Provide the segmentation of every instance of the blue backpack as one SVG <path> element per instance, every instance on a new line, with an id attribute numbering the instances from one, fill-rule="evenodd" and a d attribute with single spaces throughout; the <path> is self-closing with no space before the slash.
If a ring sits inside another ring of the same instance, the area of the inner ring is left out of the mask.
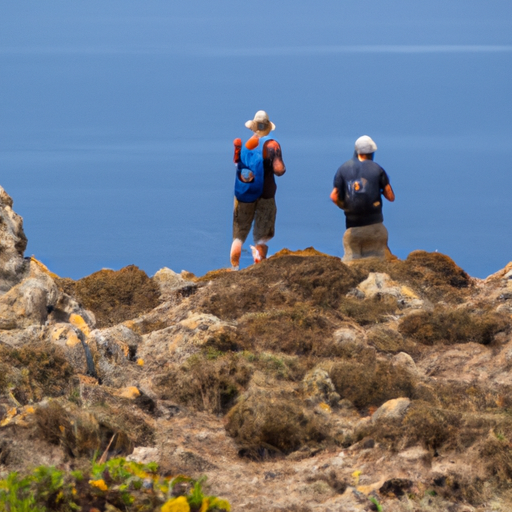
<path id="1" fill-rule="evenodd" d="M 263 192 L 264 176 L 263 153 L 263 148 L 266 141 L 272 139 L 267 136 L 261 138 L 257 147 L 252 150 L 247 149 L 243 143 L 239 160 L 237 166 L 234 191 L 236 199 L 242 202 L 253 202 L 260 198 Z M 240 178 L 241 174 L 247 175 L 250 170 L 255 178 L 250 182 L 243 182 Z"/>

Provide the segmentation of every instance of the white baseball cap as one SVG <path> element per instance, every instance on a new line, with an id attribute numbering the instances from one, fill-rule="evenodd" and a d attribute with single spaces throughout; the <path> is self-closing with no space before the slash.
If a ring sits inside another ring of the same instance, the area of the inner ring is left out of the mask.
<path id="1" fill-rule="evenodd" d="M 358 154 L 369 154 L 373 153 L 377 150 L 377 146 L 375 142 L 367 135 L 363 135 L 356 140 L 355 145 L 355 149 Z"/>

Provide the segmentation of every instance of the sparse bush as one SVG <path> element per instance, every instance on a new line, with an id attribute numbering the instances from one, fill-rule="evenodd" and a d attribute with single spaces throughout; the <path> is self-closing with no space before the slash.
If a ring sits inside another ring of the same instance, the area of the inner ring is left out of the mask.
<path id="1" fill-rule="evenodd" d="M 439 308 L 432 312 L 423 311 L 413 315 L 409 315 L 400 320 L 399 331 L 404 335 L 408 336 L 425 345 L 465 343 L 474 342 L 486 345 L 491 343 L 497 333 L 510 329 L 510 320 L 504 315 L 492 312 L 482 312 L 478 313 L 460 309 L 448 310 Z"/>
<path id="2" fill-rule="evenodd" d="M 237 404 L 227 414 L 226 430 L 234 438 L 241 449 L 240 454 L 254 458 L 262 458 L 268 455 L 287 454 L 310 442 L 317 443 L 326 439 L 327 435 L 326 425 L 321 417 L 305 409 L 302 403 L 293 392 L 273 392 L 265 389 L 253 388 L 240 398 Z"/>
<path id="3" fill-rule="evenodd" d="M 206 350 L 204 354 L 198 354 L 191 356 L 182 366 L 173 368 L 165 374 L 160 376 L 158 380 L 158 389 L 162 398 L 176 400 L 185 405 L 217 414 L 226 412 L 234 403 L 239 394 L 244 390 L 250 379 L 253 371 L 252 367 L 240 353 L 215 354 L 214 358 L 211 351 Z"/>
<path id="4" fill-rule="evenodd" d="M 256 348 L 261 350 L 281 352 L 288 354 L 301 355 L 307 355 L 325 338 L 326 332 L 334 328 L 334 324 L 320 312 L 304 303 L 296 303 L 292 308 L 284 307 L 280 309 L 248 314 L 241 317 L 238 322 L 238 330 L 243 348 L 252 350 Z"/>
<path id="5" fill-rule="evenodd" d="M 14 397 L 22 404 L 39 401 L 44 397 L 56 397 L 67 393 L 69 380 L 74 371 L 65 358 L 60 347 L 49 344 L 41 344 L 39 345 L 28 345 L 18 348 L 2 345 L 0 347 L 0 393 L 12 385 Z"/>
<path id="6" fill-rule="evenodd" d="M 341 397 L 350 400 L 357 408 L 361 409 L 371 406 L 379 406 L 388 400 L 400 397 L 412 397 L 415 383 L 410 375 L 386 361 L 378 361 L 374 359 L 363 362 L 352 360 L 345 360 L 335 363 L 329 371 L 330 377 L 337 391 Z"/>
<path id="7" fill-rule="evenodd" d="M 341 313 L 361 325 L 370 325 L 385 322 L 389 317 L 397 312 L 398 308 L 397 302 L 395 298 L 388 296 L 376 296 L 376 297 L 363 300 L 357 298 L 345 297 L 341 302 L 339 309 Z"/>
<path id="8" fill-rule="evenodd" d="M 56 282 L 65 292 L 74 297 L 87 309 L 92 311 L 95 315 L 98 328 L 112 326 L 127 320 L 132 319 L 156 307 L 159 303 L 160 292 L 157 284 L 147 276 L 145 272 L 134 265 L 130 265 L 118 271 L 104 269 L 77 281 L 69 279 L 60 279 Z"/>

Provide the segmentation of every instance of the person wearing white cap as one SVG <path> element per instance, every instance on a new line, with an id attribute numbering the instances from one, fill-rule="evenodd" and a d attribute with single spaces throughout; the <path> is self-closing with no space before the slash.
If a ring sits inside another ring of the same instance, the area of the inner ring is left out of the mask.
<path id="1" fill-rule="evenodd" d="M 382 204 L 382 195 L 391 202 L 396 199 L 387 174 L 382 167 L 373 161 L 374 154 L 377 149 L 375 142 L 365 134 L 356 140 L 353 158 L 338 168 L 334 180 L 334 187 L 330 196 L 331 200 L 344 211 L 346 220 L 346 229 L 343 239 L 344 253 L 343 262 L 367 257 L 394 258 L 388 247 L 388 233 L 383 223 Z"/>
<path id="2" fill-rule="evenodd" d="M 245 126 L 253 132 L 252 136 L 243 146 L 240 137 L 234 140 L 235 151 L 234 156 L 234 162 L 236 166 L 234 211 L 233 216 L 233 239 L 230 254 L 231 269 L 238 270 L 243 245 L 252 226 L 253 232 L 254 246 L 251 246 L 253 259 L 256 264 L 266 258 L 268 250 L 268 241 L 273 238 L 275 230 L 276 209 L 275 196 L 277 188 L 274 176 L 282 176 L 286 171 L 282 156 L 281 145 L 268 135 L 275 129 L 275 124 L 270 121 L 266 111 L 260 110 L 255 115 L 253 119 L 246 122 Z"/>

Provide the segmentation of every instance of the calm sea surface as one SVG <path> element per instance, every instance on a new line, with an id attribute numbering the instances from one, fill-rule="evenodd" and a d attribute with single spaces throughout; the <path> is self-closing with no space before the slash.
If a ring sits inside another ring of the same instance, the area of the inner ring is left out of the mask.
<path id="1" fill-rule="evenodd" d="M 292 8 L 293 2 L 263 2 L 257 13 L 235 1 L 224 2 L 213 15 L 198 15 L 206 1 L 178 7 L 160 1 L 144 7 L 134 1 L 114 1 L 105 7 L 100 2 L 2 5 L 0 24 L 0 183 L 14 199 L 14 210 L 22 216 L 29 243 L 26 254 L 33 254 L 59 275 L 79 278 L 105 267 L 117 269 L 133 263 L 151 275 L 163 266 L 199 274 L 229 265 L 233 184 L 232 139 L 251 135 L 243 123 L 263 108 L 277 126 L 275 136 L 281 143 L 288 173 L 278 180 L 278 220 L 270 251 L 311 247 L 341 257 L 344 215 L 328 200 L 336 167 L 352 156 L 354 139 L 368 133 L 379 145 L 375 160 L 388 171 L 397 199 L 384 205 L 384 214 L 392 251 L 401 258 L 416 249 L 446 253 L 473 276 L 484 277 L 512 261 L 512 4 L 504 1 L 490 13 L 481 2 L 430 3 L 430 8 L 400 1 L 391 10 L 374 0 L 362 31 L 356 2 L 326 2 L 321 11 L 312 7 Z M 269 24 L 265 9 L 272 7 L 279 24 Z M 251 263 L 249 253 L 243 254 L 242 267 Z"/>

